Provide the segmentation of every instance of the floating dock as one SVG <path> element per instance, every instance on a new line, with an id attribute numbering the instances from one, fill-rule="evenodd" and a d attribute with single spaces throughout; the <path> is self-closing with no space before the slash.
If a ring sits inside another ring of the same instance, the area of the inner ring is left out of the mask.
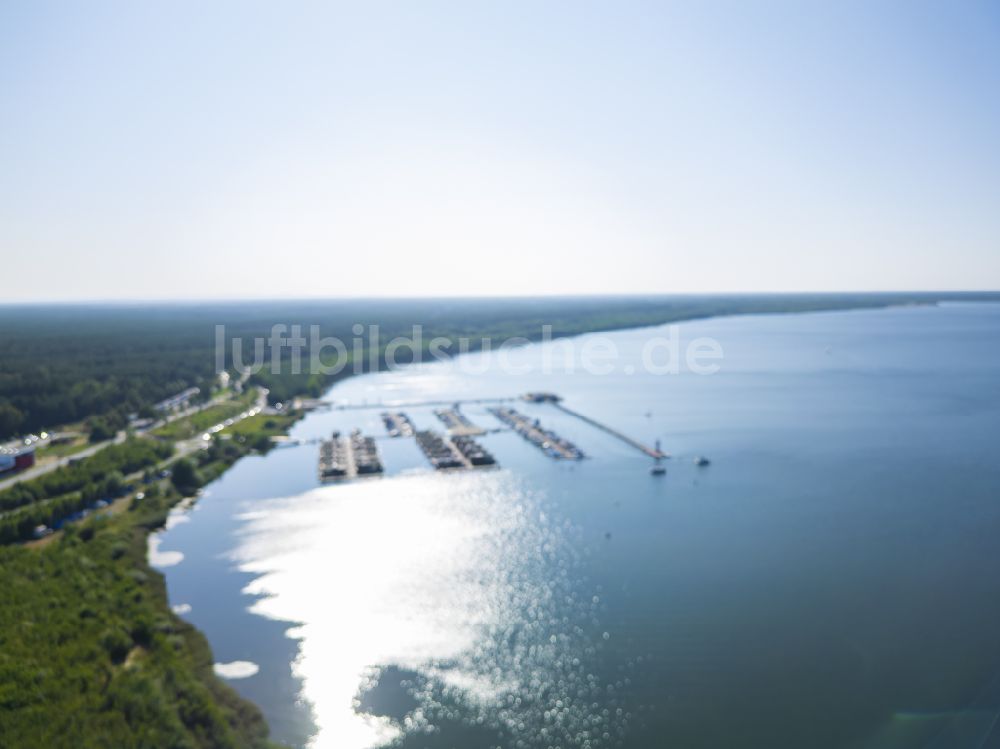
<path id="1" fill-rule="evenodd" d="M 354 466 L 351 457 L 351 452 L 348 441 L 341 436 L 339 432 L 334 432 L 330 440 L 324 440 L 320 445 L 318 470 L 320 479 L 325 481 L 345 479 L 354 476 Z"/>
<path id="2" fill-rule="evenodd" d="M 361 476 L 373 476 L 382 475 L 384 470 L 374 438 L 362 435 L 358 429 L 344 438 L 339 432 L 334 432 L 331 439 L 321 442 L 319 458 L 319 478 L 324 481 L 333 481 L 349 479 Z"/>
<path id="3" fill-rule="evenodd" d="M 509 407 L 498 407 L 489 409 L 499 420 L 508 425 L 523 437 L 551 457 L 557 459 L 580 460 L 585 457 L 584 453 L 571 442 L 560 437 L 554 432 L 542 428 L 538 420 L 530 418 Z"/>
<path id="4" fill-rule="evenodd" d="M 350 444 L 356 475 L 381 475 L 384 471 L 374 437 L 362 435 L 359 430 L 355 430 L 350 437 Z"/>
<path id="5" fill-rule="evenodd" d="M 404 412 L 382 412 L 381 417 L 389 436 L 394 438 L 399 437 L 409 437 L 414 435 L 416 430 L 410 418 Z"/>
<path id="6" fill-rule="evenodd" d="M 417 444 L 436 470 L 451 470 L 495 466 L 496 462 L 492 455 L 469 436 L 460 436 L 450 440 L 435 432 L 429 430 L 416 432 L 416 438 Z"/>
<path id="7" fill-rule="evenodd" d="M 474 439 L 470 436 L 460 436 L 453 437 L 452 442 L 457 449 L 472 467 L 485 467 L 497 465 L 494 457 Z"/>
<path id="8" fill-rule="evenodd" d="M 435 416 L 445 425 L 450 436 L 479 436 L 485 434 L 486 430 L 482 429 L 471 422 L 465 415 L 461 413 L 457 404 L 451 408 L 441 408 L 434 411 Z"/>

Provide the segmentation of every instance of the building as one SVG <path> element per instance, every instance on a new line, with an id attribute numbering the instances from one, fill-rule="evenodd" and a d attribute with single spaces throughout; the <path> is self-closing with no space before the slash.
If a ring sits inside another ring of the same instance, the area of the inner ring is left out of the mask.
<path id="1" fill-rule="evenodd" d="M 35 464 L 35 447 L 24 447 L 15 450 L 5 449 L 0 452 L 0 473 L 10 472 L 23 470 L 29 468 Z"/>
<path id="2" fill-rule="evenodd" d="M 157 412 L 167 412 L 186 408 L 192 398 L 200 393 L 199 387 L 193 387 L 155 404 L 153 407 Z"/>

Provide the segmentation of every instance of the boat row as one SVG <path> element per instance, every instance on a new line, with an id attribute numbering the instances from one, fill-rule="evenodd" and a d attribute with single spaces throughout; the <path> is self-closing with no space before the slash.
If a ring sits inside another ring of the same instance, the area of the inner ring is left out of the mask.
<path id="1" fill-rule="evenodd" d="M 376 443 L 373 437 L 362 435 L 359 430 L 355 430 L 350 437 L 350 443 L 356 475 L 373 475 L 383 473 L 383 467 Z"/>
<path id="2" fill-rule="evenodd" d="M 416 441 L 421 450 L 436 470 L 446 470 L 494 466 L 496 462 L 492 455 L 487 451 L 472 438 L 467 436 L 460 436 L 449 439 L 434 431 L 427 430 L 416 432 Z"/>
<path id="3" fill-rule="evenodd" d="M 474 467 L 478 467 L 491 466 L 496 464 L 495 458 L 473 438 L 468 436 L 455 436 L 451 440 L 454 445 L 467 461 Z"/>
<path id="4" fill-rule="evenodd" d="M 362 476 L 381 475 L 384 470 L 374 438 L 365 436 L 359 430 L 355 430 L 347 437 L 342 436 L 340 432 L 334 432 L 330 440 L 323 440 L 320 445 L 318 472 L 321 480 L 336 480 Z"/>
<path id="5" fill-rule="evenodd" d="M 408 437 L 413 436 L 416 430 L 412 422 L 406 413 L 399 412 L 384 412 L 380 415 L 387 432 L 390 437 Z"/>
<path id="6" fill-rule="evenodd" d="M 485 430 L 477 426 L 468 419 L 459 409 L 457 405 L 452 408 L 441 408 L 434 411 L 435 416 L 445 425 L 449 434 L 453 436 L 472 436 L 485 434 Z"/>
<path id="7" fill-rule="evenodd" d="M 322 480 L 332 480 L 349 477 L 352 473 L 352 464 L 349 443 L 341 437 L 340 432 L 334 432 L 331 439 L 322 441 L 320 445 L 319 464 L 319 475 Z"/>
<path id="8" fill-rule="evenodd" d="M 554 432 L 543 428 L 538 419 L 533 419 L 510 407 L 498 407 L 489 409 L 492 414 L 519 434 L 554 459 L 580 460 L 585 457 L 584 453 L 571 442 L 561 437 Z"/>

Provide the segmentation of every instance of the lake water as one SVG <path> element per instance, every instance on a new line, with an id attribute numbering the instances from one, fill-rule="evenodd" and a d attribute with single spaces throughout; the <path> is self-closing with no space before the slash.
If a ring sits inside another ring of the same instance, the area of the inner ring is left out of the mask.
<path id="1" fill-rule="evenodd" d="M 567 405 L 673 454 L 663 478 L 649 475 L 650 459 L 615 438 L 546 404 L 514 404 L 579 445 L 590 457 L 578 463 L 556 462 L 509 430 L 479 440 L 499 459 L 500 470 L 433 474 L 411 439 L 385 439 L 378 409 L 313 412 L 291 434 L 309 440 L 356 427 L 378 437 L 388 477 L 322 487 L 316 479 L 317 444 L 306 444 L 244 459 L 211 486 L 191 510 L 177 512 L 157 543 L 173 606 L 208 636 L 218 663 L 233 664 L 231 685 L 263 708 L 275 738 L 299 746 L 357 749 L 395 743 L 403 747 L 723 747 L 939 747 L 948 749 L 999 746 L 1000 666 L 1000 305 L 959 304 L 869 311 L 712 319 L 680 325 L 681 340 L 711 335 L 726 352 L 718 374 L 653 375 L 641 370 L 641 347 L 658 328 L 607 333 L 622 355 L 615 373 L 506 374 L 486 355 L 345 380 L 325 396 L 337 402 L 497 397 L 544 389 L 561 394 Z M 510 354 L 512 364 L 538 364 L 552 344 L 526 346 Z M 462 412 L 482 427 L 500 427 L 483 405 L 465 405 Z M 442 428 L 430 407 L 405 409 L 420 428 Z M 711 457 L 710 467 L 694 466 L 695 455 Z"/>

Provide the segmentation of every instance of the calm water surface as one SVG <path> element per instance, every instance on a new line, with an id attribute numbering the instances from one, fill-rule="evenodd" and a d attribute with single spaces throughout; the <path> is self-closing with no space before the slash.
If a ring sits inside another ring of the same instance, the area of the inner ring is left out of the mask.
<path id="1" fill-rule="evenodd" d="M 283 448 L 238 462 L 190 511 L 178 512 L 157 542 L 173 605 L 208 636 L 218 663 L 252 663 L 260 670 L 230 683 L 264 710 L 276 738 L 295 746 L 324 747 L 628 747 L 992 747 L 1000 705 L 1000 304 L 708 320 L 680 326 L 682 341 L 713 335 L 726 350 L 722 370 L 714 376 L 641 374 L 641 348 L 656 329 L 610 333 L 622 356 L 616 374 L 505 375 L 486 356 L 349 379 L 326 395 L 336 402 L 505 396 L 539 388 L 560 393 L 568 405 L 674 454 L 664 478 L 649 476 L 649 459 L 606 434 L 546 405 L 517 405 L 578 444 L 591 458 L 578 464 L 557 463 L 511 432 L 499 431 L 481 439 L 502 465 L 501 470 L 445 475 L 431 473 L 412 440 L 379 439 L 388 477 L 333 486 L 317 484 L 315 444 Z M 291 434 L 305 440 L 356 427 L 382 437 L 379 409 L 312 413 Z M 533 345 L 512 353 L 512 363 L 540 364 L 545 346 Z M 430 408 L 408 408 L 418 427 L 440 427 Z M 482 405 L 463 411 L 484 428 L 500 427 Z M 704 453 L 713 464 L 699 470 L 691 460 Z"/>

